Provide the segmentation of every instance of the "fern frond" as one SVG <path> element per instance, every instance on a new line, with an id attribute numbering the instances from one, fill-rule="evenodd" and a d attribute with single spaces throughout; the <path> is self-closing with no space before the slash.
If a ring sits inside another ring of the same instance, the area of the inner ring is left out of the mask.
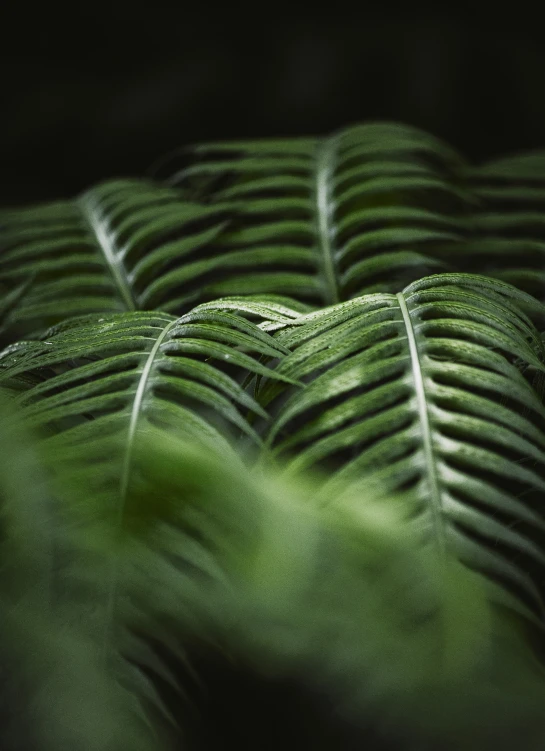
<path id="1" fill-rule="evenodd" d="M 533 298 L 504 283 L 484 277 L 452 274 L 429 277 L 409 285 L 402 293 L 369 295 L 299 317 L 274 335 L 292 351 L 276 368 L 276 372 L 304 382 L 304 388 L 268 381 L 261 388 L 258 399 L 274 420 L 258 427 L 276 457 L 288 460 L 290 471 L 314 468 L 332 473 L 321 494 L 325 500 L 337 480 L 356 481 L 362 474 L 375 473 L 388 490 L 414 493 L 420 504 L 414 520 L 415 535 L 488 575 L 491 583 L 500 582 L 518 595 L 514 598 L 495 586 L 496 596 L 543 624 L 543 592 L 545 524 L 541 501 L 545 486 L 545 410 L 532 373 L 544 371 L 544 350 L 539 334 L 517 304 L 540 307 Z"/>
<path id="2" fill-rule="evenodd" d="M 26 296 L 24 306 L 18 306 L 7 319 L 12 332 L 12 340 L 39 332 L 69 317 L 101 312 L 117 312 L 155 308 L 175 313 L 187 311 L 199 296 L 198 290 L 191 292 L 186 284 L 180 289 L 179 269 L 192 262 L 195 256 L 216 239 L 228 222 L 225 212 L 183 200 L 179 192 L 141 180 L 117 180 L 98 185 L 75 200 L 0 212 L 0 283 L 10 289 L 32 277 L 34 285 Z"/>

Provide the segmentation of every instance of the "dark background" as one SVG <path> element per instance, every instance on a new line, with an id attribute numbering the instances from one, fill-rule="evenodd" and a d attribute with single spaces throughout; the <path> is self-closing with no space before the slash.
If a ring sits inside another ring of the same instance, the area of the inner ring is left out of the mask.
<path id="1" fill-rule="evenodd" d="M 5 1 L 1 17 L 0 205 L 12 205 L 71 196 L 99 180 L 115 176 L 144 174 L 156 159 L 178 146 L 208 139 L 324 134 L 355 122 L 388 118 L 419 126 L 441 137 L 475 161 L 528 148 L 545 148 L 545 48 L 540 22 L 529 19 L 520 3 L 477 19 L 471 6 L 430 10 L 414 4 L 401 10 L 384 3 L 332 4 L 321 9 L 293 4 L 284 9 L 273 3 L 249 5 L 246 12 L 202 4 L 95 0 L 58 7 L 44 2 L 37 6 Z"/>

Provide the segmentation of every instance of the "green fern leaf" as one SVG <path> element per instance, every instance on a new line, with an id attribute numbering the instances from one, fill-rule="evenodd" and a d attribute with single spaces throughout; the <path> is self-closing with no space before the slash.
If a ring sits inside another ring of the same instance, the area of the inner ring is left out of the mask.
<path id="1" fill-rule="evenodd" d="M 399 294 L 370 295 L 299 317 L 279 330 L 275 337 L 293 351 L 277 365 L 277 372 L 306 383 L 303 389 L 269 381 L 260 390 L 259 401 L 274 418 L 259 428 L 276 457 L 288 459 L 290 471 L 319 467 L 333 474 L 321 493 L 325 501 L 337 481 L 355 481 L 372 471 L 389 490 L 412 492 L 420 504 L 414 520 L 415 532 L 441 550 L 488 574 L 491 582 L 500 582 L 519 597 L 512 598 L 496 588 L 495 594 L 542 624 L 545 520 L 541 500 L 545 487 L 545 410 L 527 369 L 543 373 L 545 357 L 540 336 L 517 304 L 539 307 L 539 303 L 507 284 L 484 277 L 452 274 L 426 278 L 411 285 Z"/>

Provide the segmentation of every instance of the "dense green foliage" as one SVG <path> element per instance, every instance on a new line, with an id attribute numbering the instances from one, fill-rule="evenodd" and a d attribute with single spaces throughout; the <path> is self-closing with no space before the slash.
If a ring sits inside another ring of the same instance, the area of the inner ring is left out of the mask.
<path id="1" fill-rule="evenodd" d="M 73 201 L 0 212 L 0 287 L 3 291 L 0 384 L 4 396 L 1 471 L 5 692 L 13 681 L 24 684 L 16 706 L 34 717 L 32 740 L 20 719 L 6 734 L 6 748 L 154 749 L 201 746 L 187 713 L 182 677 L 192 674 L 194 649 L 322 693 L 346 723 L 402 749 L 541 749 L 545 742 L 543 652 L 545 605 L 545 378 L 544 233 L 545 161 L 541 154 L 474 167 L 438 140 L 402 125 L 376 124 L 351 128 L 329 138 L 201 145 L 173 155 L 159 168 L 156 181 L 118 180 L 97 186 Z M 338 740 L 308 729 L 307 748 L 338 748 Z M 245 741 L 266 748 L 266 737 Z"/>

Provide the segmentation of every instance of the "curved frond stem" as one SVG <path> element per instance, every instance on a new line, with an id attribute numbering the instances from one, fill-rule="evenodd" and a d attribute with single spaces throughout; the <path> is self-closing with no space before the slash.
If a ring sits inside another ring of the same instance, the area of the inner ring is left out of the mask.
<path id="1" fill-rule="evenodd" d="M 169 331 L 178 322 L 174 320 L 167 324 L 157 339 L 150 352 L 139 379 L 132 406 L 126 446 L 124 454 L 121 476 L 118 505 L 114 533 L 121 532 L 123 525 L 123 516 L 126 502 L 129 483 L 131 466 L 138 422 L 141 415 L 142 406 L 151 371 L 161 345 Z M 106 610 L 102 648 L 102 661 L 105 666 L 108 662 L 108 644 L 112 626 L 118 582 L 117 571 L 118 557 L 114 555 L 111 560 L 110 578 L 107 595 Z"/>
<path id="2" fill-rule="evenodd" d="M 426 469 L 430 491 L 430 503 L 435 535 L 439 551 L 443 554 L 446 549 L 446 545 L 442 520 L 442 511 L 441 492 L 433 444 L 432 432 L 428 408 L 429 401 L 426 394 L 418 346 L 410 312 L 403 294 L 399 292 L 396 296 L 399 303 L 406 329 L 410 354 L 413 382 L 416 396 L 418 413 L 422 434 L 422 443 L 425 459 Z"/>
<path id="3" fill-rule="evenodd" d="M 139 379 L 132 408 L 127 440 L 127 445 L 124 457 L 120 487 L 121 495 L 121 504 L 126 496 L 130 474 L 131 461 L 136 433 L 138 421 L 141 415 L 142 406 L 151 371 L 157 354 L 170 329 L 176 325 L 177 320 L 173 320 L 165 326 L 157 339 L 150 352 Z"/>
<path id="4" fill-rule="evenodd" d="M 121 259 L 100 215 L 96 202 L 92 200 L 88 193 L 77 200 L 83 217 L 97 241 L 99 246 L 102 251 L 107 268 L 109 269 L 127 310 L 136 310 L 137 306 L 127 272 Z"/>
<path id="5" fill-rule="evenodd" d="M 316 194 L 317 232 L 320 245 L 321 266 L 323 271 L 325 305 L 337 304 L 340 300 L 339 284 L 334 255 L 333 239 L 334 235 L 333 214 L 334 210 L 333 197 L 334 171 L 335 158 L 337 149 L 337 137 L 331 137 L 318 144 L 316 162 Z"/>

